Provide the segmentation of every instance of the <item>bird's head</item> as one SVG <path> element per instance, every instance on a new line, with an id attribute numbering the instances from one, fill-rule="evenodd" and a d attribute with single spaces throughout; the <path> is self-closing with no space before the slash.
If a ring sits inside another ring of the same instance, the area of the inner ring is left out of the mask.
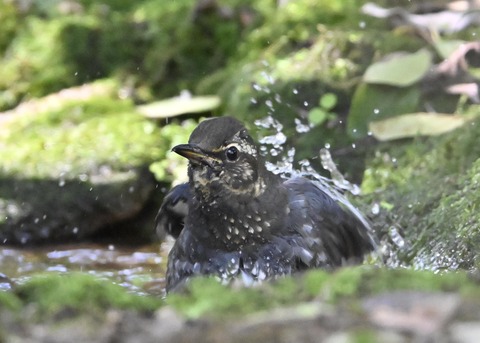
<path id="1" fill-rule="evenodd" d="M 230 196 L 235 195 L 258 196 L 263 192 L 265 185 L 262 175 L 265 170 L 264 163 L 260 159 L 257 147 L 245 127 L 236 119 L 229 117 L 220 117 L 203 121 L 192 133 L 188 143 L 175 146 L 172 150 L 189 160 L 189 178 L 197 193 L 206 198 L 225 195 Z"/>

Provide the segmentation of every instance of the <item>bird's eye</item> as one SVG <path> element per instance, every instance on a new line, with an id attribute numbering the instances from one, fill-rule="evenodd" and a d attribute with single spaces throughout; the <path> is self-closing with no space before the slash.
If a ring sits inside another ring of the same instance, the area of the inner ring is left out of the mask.
<path id="1" fill-rule="evenodd" d="M 234 146 L 230 146 L 226 151 L 226 156 L 228 160 L 233 161 L 237 160 L 238 158 L 238 149 Z"/>

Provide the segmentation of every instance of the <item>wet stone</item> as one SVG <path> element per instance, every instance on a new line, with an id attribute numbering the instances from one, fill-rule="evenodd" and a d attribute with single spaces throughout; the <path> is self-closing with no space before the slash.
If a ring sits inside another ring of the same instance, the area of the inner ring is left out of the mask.
<path id="1" fill-rule="evenodd" d="M 88 238 L 107 226 L 135 216 L 144 207 L 155 187 L 155 181 L 147 169 L 133 169 L 128 171 L 112 171 L 108 178 L 92 175 L 87 182 L 80 182 L 76 180 L 65 180 L 61 188 L 56 180 L 40 179 L 20 179 L 13 177 L 0 177 L 1 200 L 0 205 L 0 214 L 4 219 L 0 221 L 0 243 L 11 245 L 31 245 L 59 243 Z"/>

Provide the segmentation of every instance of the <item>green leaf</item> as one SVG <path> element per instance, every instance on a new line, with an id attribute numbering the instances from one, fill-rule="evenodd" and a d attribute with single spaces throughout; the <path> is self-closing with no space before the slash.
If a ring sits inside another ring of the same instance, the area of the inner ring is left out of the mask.
<path id="1" fill-rule="evenodd" d="M 409 86 L 421 80 L 431 67 L 432 63 L 432 57 L 430 52 L 424 48 L 415 53 L 409 54 L 396 55 L 390 58 L 371 65 L 366 71 L 363 78 L 366 83 L 391 85 L 393 86 L 404 87 Z"/>
<path id="2" fill-rule="evenodd" d="M 458 50 L 459 47 L 466 42 L 461 40 L 437 40 L 434 44 L 434 46 L 438 54 L 444 59 L 448 58 L 454 51 Z"/>
<path id="3" fill-rule="evenodd" d="M 190 97 L 180 96 L 144 105 L 138 106 L 137 109 L 140 113 L 149 118 L 167 118 L 190 113 L 198 113 L 210 111 L 217 108 L 220 104 L 220 98 L 217 96 L 206 96 Z"/>
<path id="4" fill-rule="evenodd" d="M 347 127 L 349 135 L 353 138 L 359 138 L 365 136 L 368 132 L 368 126 L 370 121 L 382 119 L 394 116 L 401 114 L 414 112 L 417 108 L 420 97 L 420 90 L 416 87 L 399 88 L 386 86 L 362 84 L 355 90 L 348 118 Z"/>
<path id="5" fill-rule="evenodd" d="M 329 110 L 331 110 L 337 103 L 337 96 L 333 93 L 325 93 L 320 99 L 319 103 L 320 107 L 328 111 Z"/>
<path id="6" fill-rule="evenodd" d="M 319 108 L 314 108 L 308 113 L 308 117 L 309 123 L 315 126 L 322 124 L 327 118 L 327 114 L 323 109 Z"/>
<path id="7" fill-rule="evenodd" d="M 425 135 L 429 136 L 442 134 L 453 130 L 463 125 L 471 119 L 466 116 L 435 113 L 421 113 L 410 113 L 379 121 L 371 122 L 369 126 L 371 131 L 376 138 L 382 141 L 386 141 L 403 138 L 414 137 L 420 135 Z"/>

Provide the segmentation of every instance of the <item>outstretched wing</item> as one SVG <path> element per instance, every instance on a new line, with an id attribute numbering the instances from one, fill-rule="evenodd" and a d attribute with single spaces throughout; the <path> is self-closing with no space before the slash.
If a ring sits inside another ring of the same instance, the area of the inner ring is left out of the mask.
<path id="1" fill-rule="evenodd" d="M 188 200 L 190 197 L 190 189 L 188 183 L 184 183 L 173 187 L 165 197 L 156 217 L 156 232 L 159 237 L 164 237 L 165 232 L 177 239 L 184 226 L 184 220 L 188 213 Z"/>
<path id="2" fill-rule="evenodd" d="M 289 228 L 299 233 L 303 237 L 308 248 L 315 257 L 311 262 L 310 266 L 337 266 L 347 261 L 362 261 L 365 254 L 373 250 L 376 246 L 374 237 L 367 221 L 360 214 L 356 213 L 346 206 L 346 199 L 343 203 L 332 198 L 321 184 L 302 178 L 294 178 L 284 182 L 284 186 L 289 190 L 290 213 L 288 219 Z M 352 208 L 351 204 L 347 204 Z"/>

